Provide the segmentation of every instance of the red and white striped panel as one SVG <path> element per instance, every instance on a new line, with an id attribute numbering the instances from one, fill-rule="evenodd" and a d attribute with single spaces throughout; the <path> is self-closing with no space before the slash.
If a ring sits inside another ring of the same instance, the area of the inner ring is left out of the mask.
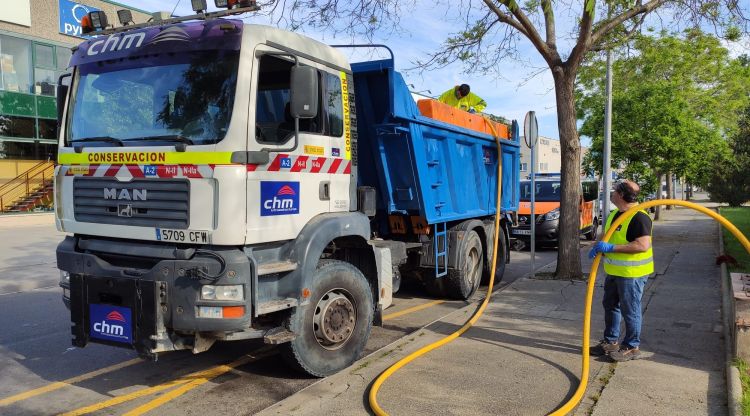
<path id="1" fill-rule="evenodd" d="M 212 178 L 215 165 L 102 165 L 90 165 L 68 166 L 64 167 L 66 176 L 105 177 L 116 177 L 124 179 L 153 177 L 162 178 Z"/>
<path id="2" fill-rule="evenodd" d="M 351 174 L 351 160 L 303 155 L 298 155 L 278 154 L 268 165 L 247 165 L 248 172 L 259 172 L 263 171 L 274 172 L 286 171 L 290 172 L 311 173 L 344 174 Z"/>

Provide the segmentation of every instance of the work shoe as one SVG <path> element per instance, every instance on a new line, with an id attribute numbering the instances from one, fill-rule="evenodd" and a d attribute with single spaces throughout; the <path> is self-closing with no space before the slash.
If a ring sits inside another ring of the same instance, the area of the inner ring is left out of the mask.
<path id="1" fill-rule="evenodd" d="M 617 351 L 612 352 L 609 354 L 610 358 L 617 362 L 622 362 L 639 359 L 641 356 L 641 352 L 638 347 L 632 348 L 623 347 Z"/>
<path id="2" fill-rule="evenodd" d="M 601 339 L 598 344 L 590 348 L 590 355 L 597 356 L 603 356 L 608 355 L 613 352 L 615 352 L 619 349 L 619 345 L 617 342 L 611 343 L 605 339 Z"/>

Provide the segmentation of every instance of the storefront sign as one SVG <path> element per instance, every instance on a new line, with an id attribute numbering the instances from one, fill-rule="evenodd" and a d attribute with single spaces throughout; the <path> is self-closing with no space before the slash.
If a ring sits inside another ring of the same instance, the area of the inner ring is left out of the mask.
<path id="1" fill-rule="evenodd" d="M 89 37 L 82 34 L 81 19 L 88 13 L 94 11 L 99 11 L 100 9 L 90 6 L 74 2 L 70 0 L 59 0 L 59 14 L 60 18 L 59 23 L 59 29 L 61 34 L 83 38 L 87 38 Z"/>

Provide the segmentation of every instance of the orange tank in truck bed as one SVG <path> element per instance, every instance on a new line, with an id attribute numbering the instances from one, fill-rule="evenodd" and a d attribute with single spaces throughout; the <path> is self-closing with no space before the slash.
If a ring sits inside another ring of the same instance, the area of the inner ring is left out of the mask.
<path id="1" fill-rule="evenodd" d="M 416 102 L 421 115 L 437 120 L 445 122 L 472 130 L 499 137 L 506 139 L 510 138 L 508 125 L 492 121 L 478 114 L 473 114 L 456 108 L 433 99 L 423 99 Z"/>

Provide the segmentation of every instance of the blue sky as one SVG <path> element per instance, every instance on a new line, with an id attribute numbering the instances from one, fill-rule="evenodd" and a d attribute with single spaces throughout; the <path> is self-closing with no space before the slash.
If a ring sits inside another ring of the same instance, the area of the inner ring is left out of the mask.
<path id="1" fill-rule="evenodd" d="M 402 21 L 403 31 L 396 35 L 376 37 L 371 42 L 386 44 L 394 51 L 396 67 L 400 70 L 414 91 L 435 97 L 456 84 L 469 83 L 473 91 L 488 102 L 487 112 L 518 120 L 521 124 L 527 111 L 533 110 L 537 114 L 540 135 L 559 140 L 553 80 L 550 72 L 536 51 L 524 38 L 518 43 L 519 54 L 526 62 L 508 60 L 504 62 L 501 76 L 466 73 L 461 65 L 456 64 L 437 70 L 419 72 L 411 71 L 404 73 L 403 69 L 413 67 L 413 63 L 439 48 L 443 40 L 454 30 L 460 29 L 459 23 L 452 27 L 446 9 L 435 7 L 435 2 L 429 3 L 417 0 L 415 6 L 406 6 L 406 10 L 419 10 Z M 124 0 L 117 0 L 121 3 L 149 11 L 172 11 L 176 4 L 175 15 L 192 15 L 190 0 Z M 558 47 L 563 55 L 569 50 L 572 40 L 566 35 L 571 27 L 564 27 L 577 19 L 566 10 L 557 12 Z M 328 44 L 354 44 L 352 37 L 345 35 L 337 38 L 333 33 L 315 32 L 305 26 L 299 32 Z M 725 44 L 736 56 L 750 49 L 750 39 L 745 38 L 743 42 Z M 244 19 L 247 23 L 275 25 L 269 16 L 251 16 Z M 215 10 L 212 0 L 207 0 L 210 10 Z M 582 137 L 582 144 L 587 147 L 590 141 Z M 357 43 L 371 43 L 359 40 Z"/>

